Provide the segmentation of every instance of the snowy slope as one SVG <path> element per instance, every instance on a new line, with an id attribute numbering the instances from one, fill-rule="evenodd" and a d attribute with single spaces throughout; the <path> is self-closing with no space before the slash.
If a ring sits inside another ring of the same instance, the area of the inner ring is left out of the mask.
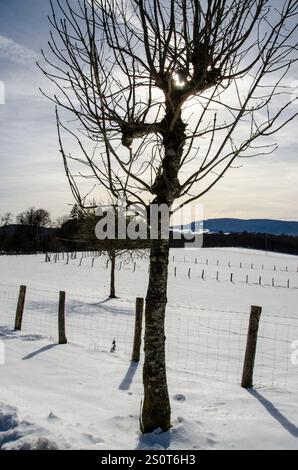
<path id="1" fill-rule="evenodd" d="M 148 268 L 148 260 L 138 260 L 135 272 L 132 264 L 123 266 L 117 272 L 118 299 L 107 302 L 108 276 L 104 259 L 97 258 L 92 269 L 90 258 L 84 258 L 80 268 L 78 260 L 44 263 L 44 256 L 0 257 L 0 334 L 6 348 L 6 363 L 0 366 L 0 448 L 41 448 L 106 449 L 163 448 L 179 449 L 206 448 L 218 449 L 298 448 L 297 367 L 290 363 L 291 340 L 298 339 L 297 289 L 298 285 L 297 257 L 277 255 L 245 250 L 205 249 L 197 252 L 173 250 L 171 256 L 167 319 L 168 380 L 173 412 L 173 428 L 169 433 L 141 437 L 138 432 L 139 409 L 142 396 L 141 367 L 130 366 L 135 296 L 145 296 Z M 250 304 L 263 306 L 257 363 L 255 391 L 249 393 L 239 387 Z M 67 291 L 67 334 L 71 344 L 61 346 L 55 345 L 56 329 L 57 292 L 62 289 Z M 16 334 L 11 331 L 19 284 L 28 285 L 23 334 Z M 115 335 L 118 349 L 112 354 L 109 350 Z M 276 287 L 271 286 L 272 275 L 276 280 Z M 201 279 L 202 268 L 205 272 L 205 280 Z M 230 282 L 231 271 L 234 275 L 234 283 Z M 257 284 L 261 274 L 262 286 Z M 244 282 L 248 273 L 249 283 Z M 219 282 L 215 279 L 219 270 Z"/>
<path id="2" fill-rule="evenodd" d="M 57 346 L 44 340 L 6 335 L 5 343 L 7 347 L 7 364 L 1 367 L 0 403 L 7 403 L 16 408 L 19 424 L 12 423 L 8 431 L 17 431 L 17 435 L 6 436 L 4 448 L 33 447 L 38 439 L 52 447 L 80 449 L 133 449 L 137 448 L 206 449 L 223 449 L 298 448 L 298 442 L 296 395 L 268 388 L 260 389 L 254 394 L 250 394 L 239 387 L 208 380 L 197 375 L 179 372 L 169 368 L 168 373 L 170 394 L 172 399 L 173 429 L 167 434 L 141 437 L 138 432 L 138 414 L 142 393 L 140 367 L 135 370 L 117 356 L 91 352 L 71 345 Z M 6 429 L 0 424 L 0 442 Z M 8 416 L 7 407 L 0 406 L 3 415 Z"/>

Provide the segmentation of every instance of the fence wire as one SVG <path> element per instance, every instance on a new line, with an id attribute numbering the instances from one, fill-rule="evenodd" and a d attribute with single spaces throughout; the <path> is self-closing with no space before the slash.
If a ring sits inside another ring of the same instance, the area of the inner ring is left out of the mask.
<path id="1" fill-rule="evenodd" d="M 13 328 L 14 324 L 16 310 L 18 298 L 18 288 L 15 286 L 11 286 L 3 284 L 0 284 L 0 326 L 6 327 L 7 326 Z"/>
<path id="2" fill-rule="evenodd" d="M 249 312 L 230 311 L 217 307 L 200 308 L 194 307 L 188 309 L 181 306 L 168 305 L 166 319 L 166 347 L 167 363 L 169 367 L 232 383 L 240 383 L 245 352 L 249 318 Z M 135 302 L 127 300 L 100 300 L 96 297 L 86 297 L 78 294 L 66 293 L 66 334 L 68 342 L 86 347 L 93 350 L 110 352 L 114 339 L 116 343 L 116 353 L 129 360 L 132 354 L 135 319 Z M 260 324 L 254 373 L 254 386 L 276 386 L 298 391 L 298 381 L 297 366 L 291 362 L 292 342 L 298 339 L 298 316 L 277 316 L 262 314 Z M 58 338 L 58 292 L 27 288 L 22 331 L 27 334 L 48 338 L 56 342 Z M 18 296 L 18 286 L 0 285 L 0 327 L 14 328 L 15 314 Z"/>

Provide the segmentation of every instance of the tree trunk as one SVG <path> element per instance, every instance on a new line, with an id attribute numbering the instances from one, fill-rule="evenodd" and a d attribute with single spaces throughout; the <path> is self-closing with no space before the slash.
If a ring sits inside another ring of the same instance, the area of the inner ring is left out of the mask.
<path id="1" fill-rule="evenodd" d="M 115 289 L 115 270 L 116 258 L 114 254 L 112 254 L 113 255 L 110 255 L 111 266 L 110 289 L 110 294 L 109 298 L 116 298 Z"/>
<path id="2" fill-rule="evenodd" d="M 159 238 L 151 240 L 150 268 L 149 282 L 146 300 L 145 319 L 145 337 L 144 344 L 145 358 L 143 372 L 144 398 L 141 421 L 141 429 L 143 433 L 149 433 L 158 428 L 166 432 L 170 427 L 171 411 L 167 386 L 165 356 L 165 312 L 167 301 L 167 293 L 169 250 L 169 240 L 162 239 L 162 232 L 166 231 L 169 236 L 169 220 L 166 228 L 159 225 L 158 232 Z M 156 197 L 152 204 L 165 204 L 170 210 L 175 199 L 179 193 L 180 185 L 178 177 L 179 167 L 185 141 L 185 127 L 180 114 L 175 119 L 176 125 L 172 128 L 171 124 L 176 113 L 170 105 L 163 123 L 163 143 L 165 152 L 161 170 L 157 175 L 151 191 Z"/>
<path id="3" fill-rule="evenodd" d="M 146 300 L 145 319 L 145 337 L 144 342 L 145 360 L 143 370 L 144 398 L 141 422 L 141 429 L 143 433 L 148 433 L 153 431 L 159 427 L 163 432 L 170 428 L 170 416 L 171 412 L 167 386 L 165 358 L 165 333 L 164 324 L 167 299 L 167 289 L 169 246 L 169 240 L 151 240 L 150 269 L 149 283 Z"/>

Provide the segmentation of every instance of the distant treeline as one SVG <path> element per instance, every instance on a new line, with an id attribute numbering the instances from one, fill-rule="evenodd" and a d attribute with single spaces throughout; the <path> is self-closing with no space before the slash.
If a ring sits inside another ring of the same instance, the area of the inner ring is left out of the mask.
<path id="1" fill-rule="evenodd" d="M 236 247 L 283 253 L 289 254 L 298 255 L 298 236 L 278 235 L 242 232 L 244 233 L 229 233 L 231 234 L 215 233 L 204 235 L 204 240 L 203 247 Z"/>
<path id="2" fill-rule="evenodd" d="M 69 220 L 60 228 L 46 228 L 33 226 L 19 225 L 10 225 L 0 228 L 0 252 L 10 254 L 26 254 L 40 252 L 87 251 L 104 249 L 104 242 L 100 243 L 97 239 L 87 240 L 81 237 L 79 227 L 81 222 L 74 220 Z M 235 247 L 244 248 L 298 255 L 298 237 L 293 236 L 252 233 L 208 233 L 204 234 L 203 243 L 203 247 Z M 127 245 L 127 249 L 144 249 L 150 247 L 150 241 L 137 241 L 135 242 L 121 242 Z M 174 240 L 170 231 L 170 247 L 183 248 L 185 240 Z"/>

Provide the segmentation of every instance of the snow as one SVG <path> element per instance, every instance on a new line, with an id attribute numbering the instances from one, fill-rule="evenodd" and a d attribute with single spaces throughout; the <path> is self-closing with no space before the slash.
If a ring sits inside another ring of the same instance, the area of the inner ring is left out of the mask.
<path id="1" fill-rule="evenodd" d="M 98 258 L 91 268 L 91 258 L 84 258 L 79 268 L 80 259 L 45 263 L 44 256 L 0 256 L 0 339 L 5 345 L 6 361 L 0 368 L 0 449 L 264 449 L 298 449 L 298 411 L 296 405 L 298 382 L 297 366 L 291 363 L 291 342 L 298 338 L 297 290 L 298 286 L 298 257 L 238 249 L 204 249 L 200 250 L 171 250 L 167 318 L 167 371 L 172 410 L 172 429 L 167 433 L 140 436 L 139 430 L 139 413 L 142 396 L 142 360 L 138 366 L 130 363 L 133 333 L 135 296 L 145 297 L 148 274 L 148 260 L 138 260 L 135 273 L 131 264 L 118 266 L 116 284 L 118 299 L 107 301 L 109 275 L 104 258 Z M 263 307 L 259 336 L 254 389 L 248 392 L 240 387 L 241 374 L 250 306 L 252 303 Z M 66 333 L 70 342 L 66 345 L 57 345 L 57 303 L 59 290 L 66 290 Z M 19 284 L 28 286 L 22 333 L 12 331 Z M 110 350 L 114 337 L 116 341 L 116 351 L 111 354 Z M 201 269 L 205 269 L 205 280 L 201 279 Z M 234 275 L 234 283 L 229 282 L 231 271 Z M 275 287 L 271 286 L 271 277 L 275 277 Z M 257 284 L 261 274 L 262 286 Z M 244 282 L 248 273 L 249 283 Z M 219 281 L 215 280 L 219 270 Z"/>

